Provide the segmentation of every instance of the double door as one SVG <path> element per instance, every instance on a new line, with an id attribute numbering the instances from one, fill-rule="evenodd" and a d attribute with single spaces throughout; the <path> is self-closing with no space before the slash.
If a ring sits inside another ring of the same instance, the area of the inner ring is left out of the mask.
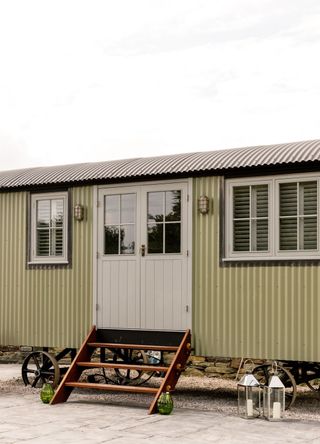
<path id="1" fill-rule="evenodd" d="M 172 182 L 164 184 L 146 184 L 127 187 L 101 188 L 98 192 L 98 256 L 97 276 L 98 280 L 97 291 L 97 327 L 102 328 L 123 328 L 181 330 L 191 327 L 191 299 L 190 278 L 188 270 L 190 259 L 188 241 L 188 182 Z"/>

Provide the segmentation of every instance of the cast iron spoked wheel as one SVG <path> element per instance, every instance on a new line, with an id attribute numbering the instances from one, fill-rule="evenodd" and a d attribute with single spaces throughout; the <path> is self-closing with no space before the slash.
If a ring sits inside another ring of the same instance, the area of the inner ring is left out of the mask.
<path id="1" fill-rule="evenodd" d="M 277 368 L 278 376 L 285 387 L 285 410 L 289 409 L 293 404 L 295 400 L 297 392 L 296 383 L 294 378 L 288 369 L 278 365 Z M 272 369 L 272 365 L 266 364 L 264 365 L 258 366 L 253 370 L 253 374 L 256 378 L 260 384 L 265 385 L 268 381 L 271 375 Z"/>
<path id="2" fill-rule="evenodd" d="M 314 392 L 316 392 L 319 396 L 320 394 L 320 367 L 319 363 L 303 363 L 301 367 L 301 371 L 303 375 L 304 380 L 306 381 L 306 385 Z"/>
<path id="3" fill-rule="evenodd" d="M 154 372 L 145 372 L 140 370 L 124 369 L 114 369 L 116 376 L 116 383 L 122 385 L 142 385 L 150 379 Z M 114 352 L 113 357 L 113 362 L 117 363 L 134 364 L 148 364 L 149 360 L 147 354 L 142 350 L 120 349 Z"/>
<path id="4" fill-rule="evenodd" d="M 50 382 L 54 389 L 59 383 L 60 379 L 60 370 L 57 361 L 53 356 L 48 353 L 44 351 L 36 351 L 29 354 L 25 359 L 22 365 L 22 378 L 25 385 L 31 385 L 31 387 L 42 387 L 43 384 Z"/>
<path id="5" fill-rule="evenodd" d="M 317 378 L 306 382 L 306 384 L 313 392 L 317 392 L 318 395 L 320 395 L 320 378 Z"/>

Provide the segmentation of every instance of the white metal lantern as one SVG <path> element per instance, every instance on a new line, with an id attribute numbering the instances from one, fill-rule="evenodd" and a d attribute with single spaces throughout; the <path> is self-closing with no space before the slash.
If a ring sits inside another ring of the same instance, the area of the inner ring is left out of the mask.
<path id="1" fill-rule="evenodd" d="M 263 415 L 267 420 L 272 421 L 280 421 L 284 418 L 285 404 L 285 387 L 278 375 L 277 370 L 277 366 L 276 361 L 273 365 L 272 373 L 269 379 L 268 384 L 263 387 Z"/>
<path id="2" fill-rule="evenodd" d="M 74 216 L 75 220 L 80 221 L 82 221 L 84 218 L 84 206 L 80 204 L 76 204 L 74 207 Z"/>
<path id="3" fill-rule="evenodd" d="M 238 413 L 240 417 L 247 419 L 254 419 L 260 415 L 261 405 L 261 388 L 259 383 L 252 373 L 249 370 L 241 379 L 237 385 L 238 393 Z"/>
<path id="4" fill-rule="evenodd" d="M 209 198 L 205 195 L 201 195 L 198 200 L 198 209 L 201 215 L 202 214 L 208 214 L 209 210 Z"/>

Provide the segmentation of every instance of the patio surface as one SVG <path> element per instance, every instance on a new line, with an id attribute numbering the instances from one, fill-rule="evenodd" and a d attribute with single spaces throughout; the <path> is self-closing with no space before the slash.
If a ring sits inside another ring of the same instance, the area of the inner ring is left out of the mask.
<path id="1" fill-rule="evenodd" d="M 0 443 L 90 443 L 135 444 L 147 442 L 158 443 L 191 443 L 195 444 L 216 443 L 316 443 L 320 442 L 320 421 L 316 420 L 309 421 L 305 420 L 287 419 L 283 422 L 271 423 L 261 419 L 250 421 L 243 420 L 234 415 L 196 409 L 176 408 L 170 416 L 153 415 L 148 417 L 146 406 L 138 406 L 100 400 L 95 395 L 92 401 L 88 395 L 72 395 L 67 403 L 52 406 L 41 403 L 37 392 L 27 390 L 16 393 L 10 391 L 10 385 L 3 382 L 20 376 L 20 365 L 2 364 L 0 368 L 0 380 L 5 389 L 0 391 Z"/>

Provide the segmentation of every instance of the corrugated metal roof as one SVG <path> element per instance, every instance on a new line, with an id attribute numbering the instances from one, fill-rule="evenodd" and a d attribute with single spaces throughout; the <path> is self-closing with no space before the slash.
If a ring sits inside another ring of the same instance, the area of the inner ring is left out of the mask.
<path id="1" fill-rule="evenodd" d="M 0 189 L 63 183 L 90 182 L 102 180 L 110 181 L 115 180 L 126 180 L 135 178 L 176 174 L 191 174 L 243 168 L 268 166 L 286 164 L 320 161 L 320 140 L 309 141 L 272 145 L 210 151 L 143 158 L 135 158 L 122 160 L 43 167 L 32 168 L 0 172 Z"/>

